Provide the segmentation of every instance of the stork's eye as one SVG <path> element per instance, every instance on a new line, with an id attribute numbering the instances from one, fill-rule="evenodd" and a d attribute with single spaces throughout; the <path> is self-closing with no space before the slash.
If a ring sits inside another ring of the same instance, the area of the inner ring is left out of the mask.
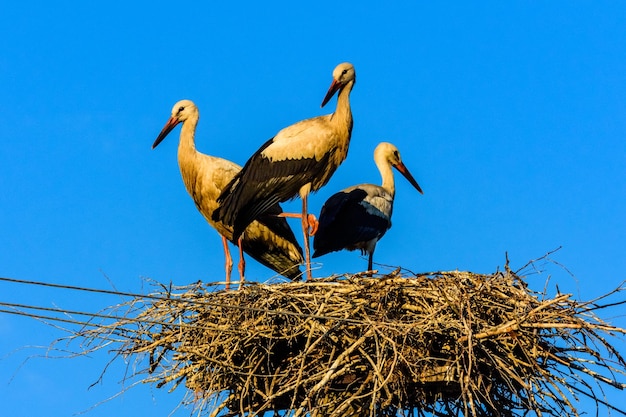
<path id="1" fill-rule="evenodd" d="M 347 74 L 348 70 L 346 69 L 345 68 L 342 72 L 342 76 L 343 75 Z"/>
<path id="2" fill-rule="evenodd" d="M 184 109 L 184 106 L 180 106 L 182 107 L 179 107 L 178 112 L 179 113 L 183 111 L 184 111 L 185 107 Z"/>

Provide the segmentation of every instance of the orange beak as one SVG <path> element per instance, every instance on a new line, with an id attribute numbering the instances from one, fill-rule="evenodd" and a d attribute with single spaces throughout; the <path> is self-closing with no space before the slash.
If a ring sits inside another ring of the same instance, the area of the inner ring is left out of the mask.
<path id="1" fill-rule="evenodd" d="M 333 81 L 327 93 L 322 102 L 321 107 L 324 107 L 327 103 L 334 95 L 338 90 L 344 86 L 336 80 L 333 80 Z"/>
<path id="2" fill-rule="evenodd" d="M 399 164 L 393 166 L 415 187 L 417 191 L 423 194 L 423 192 L 421 188 L 413 177 L 412 175 L 406 167 L 402 162 L 397 163 Z"/>
<path id="3" fill-rule="evenodd" d="M 177 118 L 172 116 L 165 125 L 159 134 L 152 146 L 152 150 L 153 149 L 161 143 L 161 142 L 180 122 Z"/>

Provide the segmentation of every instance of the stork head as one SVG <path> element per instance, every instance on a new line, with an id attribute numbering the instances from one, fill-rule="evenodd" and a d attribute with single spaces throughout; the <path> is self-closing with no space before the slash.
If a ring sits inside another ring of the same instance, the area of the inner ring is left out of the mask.
<path id="1" fill-rule="evenodd" d="M 195 118 L 197 120 L 199 116 L 198 110 L 195 104 L 190 100 L 180 100 L 173 106 L 171 116 L 159 134 L 152 146 L 152 150 L 180 123 L 182 123 L 191 118 Z"/>
<path id="2" fill-rule="evenodd" d="M 356 75 L 354 67 L 351 63 L 340 63 L 334 70 L 333 73 L 333 80 L 329 89 L 320 107 L 324 107 L 327 103 L 333 96 L 336 92 L 344 88 L 350 82 L 354 83 L 356 79 Z"/>
<path id="3" fill-rule="evenodd" d="M 387 142 L 381 142 L 376 148 L 374 152 L 374 159 L 377 165 L 388 164 L 395 168 L 414 186 L 417 191 L 423 194 L 422 190 L 410 172 L 403 163 L 401 157 L 400 153 L 396 146 Z"/>

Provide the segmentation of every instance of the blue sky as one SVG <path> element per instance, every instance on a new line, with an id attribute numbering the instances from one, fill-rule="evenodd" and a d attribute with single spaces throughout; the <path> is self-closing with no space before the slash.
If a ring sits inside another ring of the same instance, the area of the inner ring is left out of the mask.
<path id="1" fill-rule="evenodd" d="M 348 60 L 356 66 L 357 80 L 351 99 L 355 123 L 348 157 L 327 186 L 310 198 L 311 211 L 318 213 L 325 199 L 338 190 L 357 183 L 381 181 L 371 156 L 378 141 L 390 141 L 400 149 L 403 159 L 425 192 L 421 196 L 398 174 L 393 226 L 376 249 L 374 261 L 419 272 L 458 269 L 490 274 L 503 265 L 507 251 L 514 270 L 562 245 L 552 258 L 573 273 L 547 262 L 542 273 L 528 276 L 529 285 L 540 292 L 549 276 L 548 292 L 559 288 L 585 300 L 608 292 L 625 280 L 626 260 L 626 4 L 619 2 L 592 1 L 535 3 L 511 2 L 412 4 L 373 2 L 219 2 L 80 3 L 23 1 L 5 4 L 0 19 L 0 125 L 0 276 L 136 292 L 146 291 L 143 277 L 174 284 L 221 280 L 223 259 L 219 237 L 198 214 L 181 181 L 176 159 L 178 128 L 155 150 L 149 149 L 178 99 L 193 99 L 202 113 L 195 142 L 200 151 L 242 163 L 265 141 L 291 122 L 333 111 L 334 99 L 325 110 L 319 107 L 336 64 Z M 91 390 L 111 355 L 106 352 L 73 359 L 26 358 L 47 352 L 30 346 L 46 346 L 64 332 L 30 319 L 0 314 L 0 398 L 7 416 L 71 416 L 88 409 L 86 416 L 169 415 L 184 394 L 143 386 L 132 388 L 119 397 L 90 409 L 123 388 L 124 365 L 114 365 Z M 119 298 L 0 283 L 1 301 L 93 311 L 121 302 Z M 319 258 L 314 276 L 361 271 L 367 262 L 356 253 L 342 252 Z M 273 276 L 271 271 L 249 260 L 247 277 L 262 282 Z M 621 308 L 602 316 L 626 327 Z M 581 401 L 580 410 L 594 411 L 592 403 Z M 299 201 L 284 206 L 298 212 Z M 620 394 L 607 390 L 608 397 L 618 399 Z M 291 224 L 299 237 L 298 221 Z M 173 415 L 188 415 L 188 408 Z"/>

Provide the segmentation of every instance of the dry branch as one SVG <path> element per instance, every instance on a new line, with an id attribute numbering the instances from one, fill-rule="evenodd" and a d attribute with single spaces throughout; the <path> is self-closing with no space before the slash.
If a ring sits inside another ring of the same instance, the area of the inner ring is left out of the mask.
<path id="1" fill-rule="evenodd" d="M 601 321 L 593 312 L 603 305 L 573 301 L 566 293 L 552 298 L 530 291 L 524 281 L 508 269 L 504 272 L 486 275 L 455 271 L 402 276 L 397 272 L 379 277 L 334 277 L 302 283 L 249 284 L 239 291 L 217 291 L 200 283 L 185 287 L 164 290 L 145 299 L 138 298 L 116 309 L 116 313 L 126 309 L 126 318 L 72 335 L 88 345 L 102 343 L 114 336 L 118 344 L 117 354 L 147 357 L 144 380 L 160 387 L 170 384 L 172 389 L 184 383 L 208 415 L 261 415 L 266 411 L 288 416 L 405 415 L 524 416 L 529 410 L 539 415 L 578 415 L 575 406 L 577 396 L 588 396 L 603 404 L 602 389 L 607 384 L 623 390 L 626 362 L 606 339 L 626 331 Z M 606 407 L 624 415 L 622 411 L 605 403 Z"/>

